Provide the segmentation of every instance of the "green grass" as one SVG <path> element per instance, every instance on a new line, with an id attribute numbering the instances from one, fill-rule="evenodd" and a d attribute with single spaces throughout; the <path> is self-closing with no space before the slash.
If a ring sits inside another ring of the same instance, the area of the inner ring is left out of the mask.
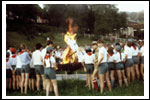
<path id="1" fill-rule="evenodd" d="M 23 34 L 20 34 L 16 32 L 7 32 L 6 35 L 6 46 L 11 45 L 12 45 L 17 48 L 19 48 L 20 44 L 22 43 L 26 43 L 26 45 L 27 45 L 29 49 L 34 49 L 36 43 L 41 43 L 44 47 L 46 44 L 45 45 L 46 41 L 46 38 L 49 37 L 51 37 L 49 38 L 53 41 L 54 45 L 59 45 L 63 48 L 65 48 L 67 46 L 65 42 L 64 41 L 64 35 L 63 35 L 60 33 L 53 33 L 49 32 L 47 33 L 43 33 L 43 34 L 39 36 L 40 35 L 35 35 L 34 38 L 33 38 L 29 40 L 27 40 L 27 36 Z M 91 44 L 92 40 L 92 38 L 84 37 L 81 35 L 79 35 L 78 38 L 77 42 L 79 46 L 84 46 L 88 44 L 89 45 Z"/>
<path id="2" fill-rule="evenodd" d="M 88 88 L 83 85 L 85 85 L 85 81 L 79 80 L 61 80 L 63 81 L 58 81 L 58 85 L 59 93 L 60 96 L 144 96 L 144 82 L 142 81 L 136 81 L 138 80 L 131 82 L 132 83 L 128 86 L 130 87 L 125 87 L 124 83 L 122 88 L 120 88 L 118 83 L 116 83 L 114 89 L 113 87 L 111 94 L 108 90 L 108 88 L 105 88 L 104 93 L 102 94 L 99 93 L 99 91 L 92 90 L 88 90 Z M 38 94 L 34 92 L 28 91 L 28 94 L 26 95 L 21 95 L 24 96 L 46 96 L 45 91 L 43 91 L 39 94 Z M 20 92 L 12 92 L 10 93 L 6 93 L 7 96 L 21 96 Z M 54 94 L 50 94 L 50 96 L 54 96 Z"/>

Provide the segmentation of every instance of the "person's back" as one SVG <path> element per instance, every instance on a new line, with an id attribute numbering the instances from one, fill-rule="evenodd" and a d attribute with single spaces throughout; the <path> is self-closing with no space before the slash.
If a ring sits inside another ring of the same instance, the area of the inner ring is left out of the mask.
<path id="1" fill-rule="evenodd" d="M 20 54 L 20 60 L 23 66 L 24 65 L 30 64 L 30 59 L 31 59 L 28 52 L 23 52 L 25 53 Z"/>
<path id="2" fill-rule="evenodd" d="M 37 50 L 33 52 L 32 57 L 33 61 L 33 65 L 43 65 L 42 60 L 42 54 L 40 50 Z"/>

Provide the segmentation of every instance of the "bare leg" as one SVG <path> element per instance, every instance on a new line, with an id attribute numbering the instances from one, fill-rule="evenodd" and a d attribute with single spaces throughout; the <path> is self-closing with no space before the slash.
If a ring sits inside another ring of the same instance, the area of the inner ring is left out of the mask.
<path id="1" fill-rule="evenodd" d="M 132 81 L 135 80 L 135 70 L 133 66 L 132 65 L 131 69 Z"/>
<path id="2" fill-rule="evenodd" d="M 144 64 L 141 64 L 141 69 L 140 69 L 143 80 L 144 80 Z"/>
<path id="3" fill-rule="evenodd" d="M 128 83 L 130 84 L 130 68 L 128 67 L 127 66 L 126 70 Z"/>
<path id="4" fill-rule="evenodd" d="M 89 91 L 91 88 L 91 84 L 90 86 L 91 81 L 90 74 L 87 74 L 88 79 L 88 83 Z"/>
<path id="5" fill-rule="evenodd" d="M 32 91 L 36 90 L 34 89 L 35 87 L 35 79 L 32 79 Z"/>
<path id="6" fill-rule="evenodd" d="M 29 79 L 29 73 L 26 73 L 25 76 L 25 94 L 27 94 L 28 83 Z"/>
<path id="7" fill-rule="evenodd" d="M 122 80 L 121 71 L 119 70 L 117 70 L 117 72 L 119 83 L 120 87 L 122 87 Z"/>
<path id="8" fill-rule="evenodd" d="M 109 89 L 110 93 L 112 90 L 111 83 L 109 77 L 109 72 L 106 72 L 105 75 L 105 79 L 107 83 L 107 85 Z"/>
<path id="9" fill-rule="evenodd" d="M 13 75 L 13 90 L 15 90 L 15 87 L 16 83 L 15 85 L 16 77 L 14 73 Z"/>
<path id="10" fill-rule="evenodd" d="M 23 90 L 25 78 L 24 79 L 25 74 L 23 72 L 21 75 L 22 79 L 21 84 L 21 94 L 23 94 Z"/>
<path id="11" fill-rule="evenodd" d="M 102 94 L 104 90 L 104 74 L 99 74 L 99 78 L 100 86 L 100 93 Z"/>
<path id="12" fill-rule="evenodd" d="M 47 89 L 45 87 L 45 80 L 44 75 L 41 75 L 43 82 L 43 90 Z"/>
<path id="13" fill-rule="evenodd" d="M 40 91 L 40 75 L 36 75 L 36 76 L 37 82 L 36 80 L 37 91 Z"/>
<path id="14" fill-rule="evenodd" d="M 115 78 L 114 77 L 114 70 L 111 70 L 110 74 L 111 82 L 112 87 L 114 87 Z"/>
<path id="15" fill-rule="evenodd" d="M 128 85 L 127 78 L 126 78 L 124 70 L 121 70 L 122 75 L 125 83 L 126 85 L 127 87 Z"/>
<path id="16" fill-rule="evenodd" d="M 46 79 L 46 96 L 49 96 L 50 84 L 50 80 Z"/>
<path id="17" fill-rule="evenodd" d="M 58 90 L 57 81 L 56 79 L 52 80 L 51 80 L 54 87 L 55 96 L 59 96 Z"/>
<path id="18" fill-rule="evenodd" d="M 140 79 L 139 68 L 137 64 L 134 65 L 134 66 L 136 73 L 138 80 Z"/>

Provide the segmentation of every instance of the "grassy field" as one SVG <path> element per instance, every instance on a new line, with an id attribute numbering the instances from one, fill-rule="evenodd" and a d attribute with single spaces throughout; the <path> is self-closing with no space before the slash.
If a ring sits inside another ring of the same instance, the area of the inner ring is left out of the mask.
<path id="1" fill-rule="evenodd" d="M 27 40 L 27 36 L 23 34 L 20 34 L 16 32 L 7 32 L 6 35 L 6 45 L 9 46 L 7 45 L 12 45 L 17 48 L 19 48 L 19 45 L 22 43 L 26 43 L 29 49 L 34 49 L 36 43 L 41 43 L 44 47 L 46 44 L 45 45 L 46 41 L 46 38 L 49 37 L 53 42 L 55 46 L 58 45 L 59 45 L 63 48 L 67 47 L 66 46 L 65 42 L 64 41 L 64 35 L 60 33 L 54 33 L 56 34 L 52 33 L 48 32 L 49 33 L 44 33 L 40 35 L 35 35 L 34 38 L 33 38 L 29 40 Z M 90 45 L 92 42 L 92 38 L 86 37 L 84 37 L 80 35 L 77 36 L 79 37 L 77 41 L 77 42 L 79 46 L 81 46 Z"/>
<path id="2" fill-rule="evenodd" d="M 113 87 L 111 94 L 108 90 L 108 88 L 105 88 L 105 90 L 103 94 L 100 94 L 99 91 L 92 90 L 88 90 L 87 86 L 86 88 L 85 85 L 85 81 L 79 80 L 61 80 L 63 81 L 58 81 L 59 95 L 62 96 L 144 96 L 144 82 L 142 81 L 136 81 L 138 80 L 131 82 L 132 83 L 128 86 L 130 87 L 125 87 L 124 83 L 122 88 L 120 88 L 118 83 L 116 83 L 114 89 Z M 40 92 L 42 93 L 37 94 L 36 92 L 28 91 L 28 94 L 26 95 L 21 95 L 20 92 L 7 92 L 6 95 L 9 96 L 46 96 L 45 91 Z M 54 96 L 54 94 L 50 94 L 50 96 Z"/>

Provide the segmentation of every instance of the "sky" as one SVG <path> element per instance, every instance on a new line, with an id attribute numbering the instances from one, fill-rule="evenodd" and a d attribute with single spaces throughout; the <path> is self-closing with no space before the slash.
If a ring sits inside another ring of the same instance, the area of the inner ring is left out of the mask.
<path id="1" fill-rule="evenodd" d="M 132 12 L 138 12 L 144 10 L 144 5 L 142 4 L 117 4 L 117 6 L 115 7 L 119 8 L 119 11 Z M 43 4 L 39 4 L 40 7 L 43 8 Z"/>
<path id="2" fill-rule="evenodd" d="M 119 11 L 123 11 L 132 12 L 138 12 L 144 10 L 144 5 L 142 4 L 119 4 L 115 7 L 119 8 Z"/>

